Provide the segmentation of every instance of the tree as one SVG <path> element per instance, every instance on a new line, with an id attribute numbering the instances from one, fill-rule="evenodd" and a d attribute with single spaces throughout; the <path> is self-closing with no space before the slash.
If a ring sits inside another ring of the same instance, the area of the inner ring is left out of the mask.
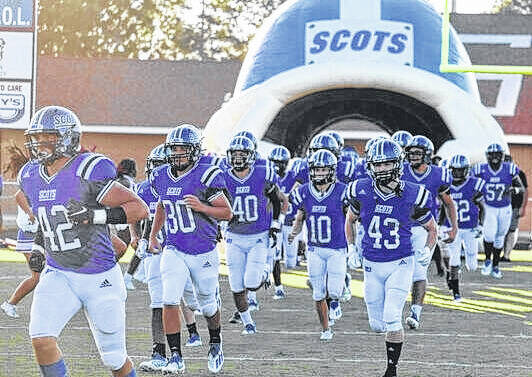
<path id="1" fill-rule="evenodd" d="M 510 14 L 532 14 L 532 0 L 498 0 L 494 8 L 495 13 Z"/>

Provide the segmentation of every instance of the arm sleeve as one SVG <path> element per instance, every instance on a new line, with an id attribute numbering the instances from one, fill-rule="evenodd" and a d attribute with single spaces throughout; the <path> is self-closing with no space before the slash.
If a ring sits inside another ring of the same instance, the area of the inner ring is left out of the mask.
<path id="1" fill-rule="evenodd" d="M 224 176 L 222 171 L 217 167 L 213 165 L 206 169 L 201 178 L 201 183 L 206 187 L 205 196 L 206 201 L 211 202 L 221 195 L 225 195 L 229 200 L 229 196 L 227 196 L 227 188 Z"/>

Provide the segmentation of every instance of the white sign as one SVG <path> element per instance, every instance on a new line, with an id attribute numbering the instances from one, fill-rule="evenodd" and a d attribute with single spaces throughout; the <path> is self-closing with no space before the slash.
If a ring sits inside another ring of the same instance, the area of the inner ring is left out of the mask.
<path id="1" fill-rule="evenodd" d="M 31 80 L 33 71 L 33 32 L 0 32 L 0 79 Z"/>
<path id="2" fill-rule="evenodd" d="M 358 20 L 351 22 L 347 19 L 327 20 L 308 22 L 306 26 L 306 54 L 305 58 L 306 64 L 311 64 L 342 60 L 355 61 L 359 60 L 370 61 L 384 61 L 388 63 L 413 66 L 414 56 L 414 34 L 412 25 L 407 23 L 393 21 L 371 20 Z"/>
<path id="3" fill-rule="evenodd" d="M 27 128 L 30 120 L 31 104 L 31 82 L 0 81 L 0 128 L 18 128 L 23 129 Z"/>
<path id="4" fill-rule="evenodd" d="M 34 0 L 0 0 L 0 27 L 21 28 L 29 28 L 33 26 L 33 14 Z"/>

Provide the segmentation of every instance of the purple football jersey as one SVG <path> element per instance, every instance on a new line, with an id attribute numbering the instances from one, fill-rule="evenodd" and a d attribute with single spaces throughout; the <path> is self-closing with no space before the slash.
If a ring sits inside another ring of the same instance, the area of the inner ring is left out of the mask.
<path id="1" fill-rule="evenodd" d="M 336 249 L 346 248 L 347 244 L 344 227 L 345 225 L 345 210 L 348 204 L 346 197 L 346 185 L 340 182 L 336 182 L 330 186 L 326 192 L 322 194 L 316 190 L 312 184 L 305 184 L 295 189 L 291 195 L 291 202 L 293 203 L 295 212 L 300 209 L 304 211 L 306 215 L 305 219 L 308 232 L 308 242 L 310 246 L 322 247 Z"/>
<path id="2" fill-rule="evenodd" d="M 427 189 L 431 194 L 431 201 L 429 204 L 432 214 L 435 219 L 438 218 L 438 213 L 440 206 L 438 202 L 438 195 L 441 193 L 448 193 L 452 179 L 450 171 L 447 169 L 443 169 L 435 165 L 429 165 L 426 171 L 421 175 L 414 172 L 410 164 L 404 162 L 402 179 L 406 181 L 421 185 Z"/>
<path id="3" fill-rule="evenodd" d="M 519 171 L 518 167 L 513 163 L 503 161 L 498 171 L 493 171 L 488 163 L 477 164 L 474 168 L 474 175 L 482 179 L 486 182 L 485 187 L 485 203 L 492 207 L 505 207 L 511 204 L 511 195 L 509 189 L 512 184 L 513 179 L 518 175 Z"/>
<path id="4" fill-rule="evenodd" d="M 356 162 L 354 170 L 354 179 L 357 179 L 370 178 L 367 172 L 366 167 L 366 161 L 365 159 L 361 159 Z"/>
<path id="5" fill-rule="evenodd" d="M 234 174 L 232 170 L 227 170 L 224 174 L 227 187 L 232 200 L 232 207 L 234 216 L 228 225 L 228 231 L 233 233 L 242 234 L 255 234 L 267 231 L 270 227 L 272 218 L 272 214 L 268 207 L 269 202 L 266 193 L 273 189 L 278 184 L 279 178 L 274 169 L 269 166 L 259 166 L 253 165 L 246 177 L 241 179 Z"/>
<path id="6" fill-rule="evenodd" d="M 285 195 L 289 195 L 293 188 L 296 182 L 295 177 L 295 172 L 292 170 L 286 172 L 284 176 L 279 178 L 279 188 Z M 291 201 L 289 201 L 288 208 L 286 215 L 285 220 L 283 225 L 291 226 L 295 217 L 295 212 L 293 208 L 293 205 Z"/>
<path id="7" fill-rule="evenodd" d="M 347 162 L 340 160 L 337 165 L 336 173 L 337 175 L 337 180 L 342 183 L 347 184 L 354 179 L 355 168 L 355 164 L 352 163 L 352 161 Z M 298 166 L 295 177 L 296 181 L 302 184 L 309 183 L 310 176 L 309 175 L 309 169 L 308 160 L 304 159 Z"/>
<path id="8" fill-rule="evenodd" d="M 450 187 L 450 195 L 455 203 L 457 211 L 457 220 L 459 229 L 472 229 L 478 225 L 479 217 L 479 208 L 475 202 L 482 198 L 485 193 L 485 183 L 482 179 L 470 176 L 468 176 L 463 184 L 457 185 L 452 184 Z M 446 217 L 445 222 L 446 226 L 450 227 L 449 221 Z"/>
<path id="9" fill-rule="evenodd" d="M 184 195 L 193 195 L 197 197 L 204 203 L 209 203 L 224 193 L 226 186 L 222 172 L 217 166 L 202 164 L 196 164 L 189 171 L 178 177 L 173 174 L 170 165 L 161 166 L 154 170 L 150 176 L 150 182 L 155 192 L 159 197 L 159 201 L 164 206 L 166 218 L 167 245 L 173 245 L 182 253 L 195 255 L 210 252 L 215 248 L 217 241 L 217 231 L 218 221 L 202 213 L 197 212 L 185 206 Z"/>
<path id="10" fill-rule="evenodd" d="M 58 269 L 87 274 L 94 274 L 109 270 L 116 264 L 115 255 L 107 225 L 86 224 L 74 225 L 68 221 L 66 214 L 66 205 L 70 199 L 80 200 L 91 208 L 101 207 L 100 202 L 115 182 L 116 170 L 114 163 L 102 154 L 84 153 L 72 157 L 60 171 L 52 176 L 48 175 L 43 165 L 35 164 L 30 162 L 23 166 L 18 175 L 18 184 L 29 200 L 33 213 L 37 214 L 45 245 L 46 263 L 50 266 Z"/>
<path id="11" fill-rule="evenodd" d="M 140 183 L 136 186 L 136 191 L 139 196 L 146 204 L 149 208 L 149 217 L 151 221 L 153 221 L 156 210 L 159 200 L 157 193 L 156 193 L 148 180 Z M 166 232 L 167 224 L 165 220 L 163 227 L 159 233 L 157 234 L 157 238 L 161 246 L 164 247 L 166 243 Z"/>
<path id="12" fill-rule="evenodd" d="M 414 254 L 411 241 L 411 228 L 419 223 L 424 224 L 432 218 L 428 205 L 431 201 L 430 192 L 420 185 L 409 182 L 401 181 L 400 185 L 402 193 L 399 197 L 394 193 L 384 194 L 374 187 L 371 179 L 364 178 L 353 182 L 348 186 L 347 195 L 353 211 L 359 215 L 361 223 L 365 231 L 362 241 L 363 257 L 374 262 L 385 262 L 400 259 Z"/>

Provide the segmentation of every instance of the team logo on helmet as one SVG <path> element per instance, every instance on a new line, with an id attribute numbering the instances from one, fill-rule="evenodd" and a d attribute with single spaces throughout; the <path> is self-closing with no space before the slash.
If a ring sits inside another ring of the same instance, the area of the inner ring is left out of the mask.
<path id="1" fill-rule="evenodd" d="M 227 161 L 235 171 L 242 171 L 249 167 L 254 163 L 255 159 L 255 148 L 253 142 L 248 138 L 244 136 L 235 136 L 231 141 L 227 150 Z"/>
<path id="2" fill-rule="evenodd" d="M 337 157 L 330 151 L 325 149 L 321 149 L 313 153 L 310 157 L 308 161 L 309 169 L 309 177 L 311 182 L 316 185 L 321 185 L 334 182 L 336 179 Z"/>
<path id="3" fill-rule="evenodd" d="M 30 126 L 25 132 L 26 141 L 25 145 L 29 152 L 31 159 L 40 163 L 49 164 L 61 157 L 69 157 L 74 155 L 80 151 L 81 124 L 77 116 L 70 110 L 66 108 L 58 106 L 48 106 L 37 111 L 30 122 Z"/>
<path id="4" fill-rule="evenodd" d="M 184 171 L 198 160 L 201 154 L 201 145 L 202 139 L 199 130 L 194 126 L 189 124 L 185 124 L 176 127 L 172 130 L 171 130 L 167 136 L 165 144 L 165 151 L 167 159 L 171 166 L 179 171 Z"/>
<path id="5" fill-rule="evenodd" d="M 391 139 L 400 145 L 403 149 L 412 141 L 413 137 L 410 132 L 402 130 L 396 132 L 392 135 Z"/>

